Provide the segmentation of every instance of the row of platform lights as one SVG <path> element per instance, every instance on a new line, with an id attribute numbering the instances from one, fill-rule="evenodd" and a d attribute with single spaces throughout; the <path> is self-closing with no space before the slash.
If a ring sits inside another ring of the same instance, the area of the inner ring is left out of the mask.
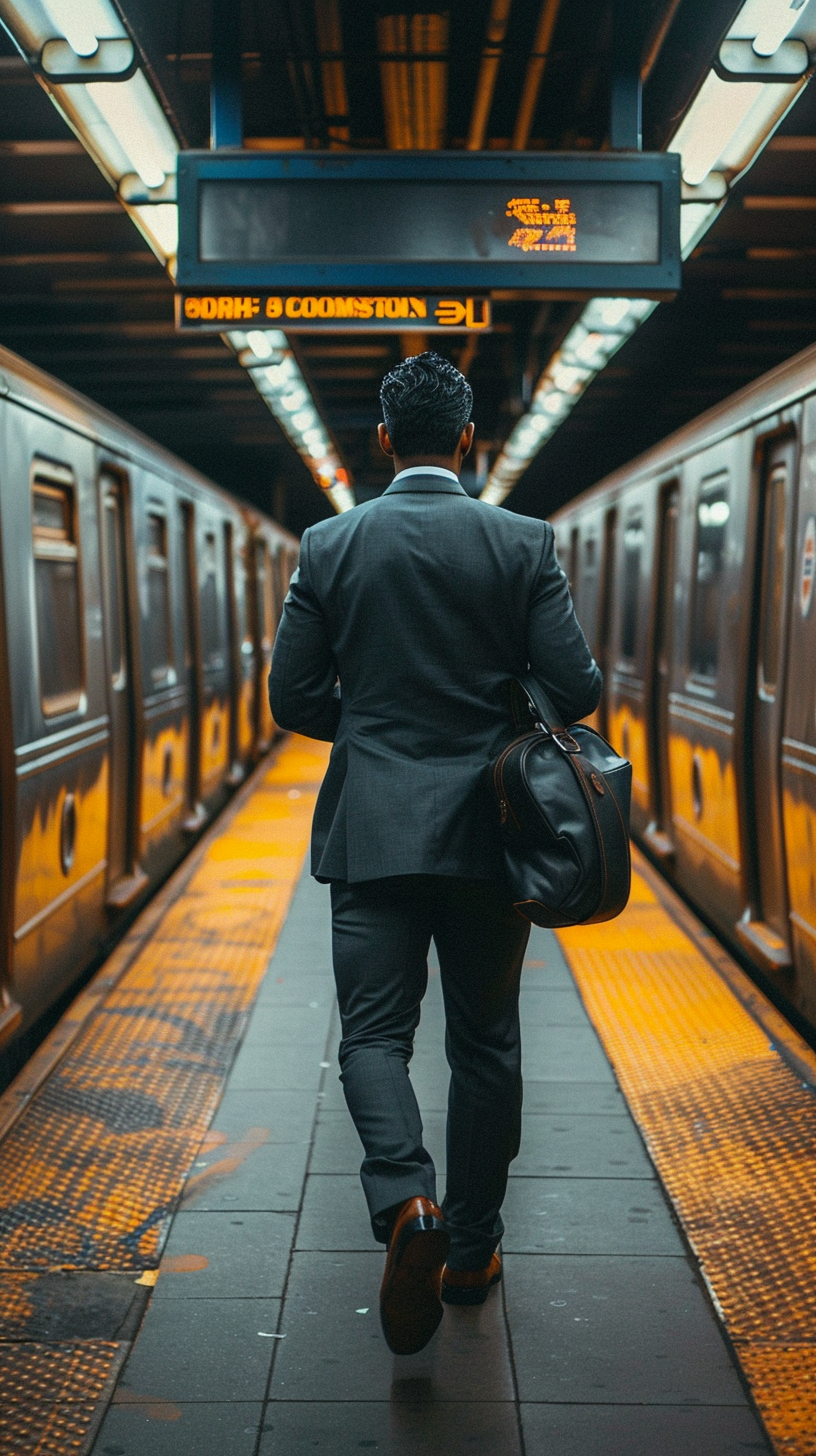
<path id="1" fill-rule="evenodd" d="M 750 47 L 750 57 L 737 50 L 756 70 L 755 80 L 747 67 L 740 80 L 723 79 L 715 70 L 710 71 L 687 114 L 666 148 L 681 153 L 684 201 L 681 210 L 681 251 L 684 259 L 689 256 L 726 202 L 729 186 L 750 167 L 806 83 L 810 52 L 816 47 L 816 0 L 746 0 L 731 28 L 725 46 L 734 41 Z M 500 505 L 540 449 L 569 415 L 589 384 L 658 304 L 647 299 L 595 298 L 586 307 L 547 366 L 536 387 L 530 407 L 514 427 L 493 466 L 480 498 Z M 772 61 L 764 75 L 762 69 L 778 52 L 796 27 L 800 43 L 790 69 L 802 71 L 796 79 L 773 83 Z"/>
<path id="2" fill-rule="evenodd" d="M 161 261 L 173 272 L 178 238 L 174 183 L 178 148 L 173 132 L 144 73 L 136 67 L 132 44 L 120 19 L 107 0 L 0 0 L 0 14 L 17 45 L 37 68 L 59 110 L 117 190 L 120 199 Z M 687 258 L 727 200 L 728 186 L 752 164 L 805 83 L 810 49 L 816 45 L 816 0 L 746 0 L 730 31 L 728 40 L 750 44 L 757 78 L 748 73 L 733 81 L 710 72 L 667 149 L 681 152 L 685 188 L 681 227 L 681 252 Z M 566 418 L 588 385 L 657 305 L 646 299 L 598 298 L 589 303 L 540 378 L 529 411 L 518 421 L 492 468 L 481 498 L 497 504 L 503 501 L 540 448 Z M 339 511 L 355 504 L 348 478 L 282 331 L 229 332 L 227 339 L 287 435 Z M 795 28 L 805 56 L 799 77 L 774 83 L 771 71 L 762 75 L 762 64 L 775 56 Z M 120 79 L 94 79 L 94 73 L 118 75 Z"/>
<path id="3" fill-rule="evenodd" d="M 175 182 L 178 147 L 173 131 L 144 72 L 136 66 L 133 46 L 121 20 L 107 0 L 0 0 L 0 17 L 17 45 L 39 74 L 58 109 L 115 189 L 122 203 L 161 262 L 174 274 L 178 240 Z M 276 330 L 225 335 L 283 430 L 337 510 L 343 511 L 356 503 L 346 473 L 284 334 Z"/>

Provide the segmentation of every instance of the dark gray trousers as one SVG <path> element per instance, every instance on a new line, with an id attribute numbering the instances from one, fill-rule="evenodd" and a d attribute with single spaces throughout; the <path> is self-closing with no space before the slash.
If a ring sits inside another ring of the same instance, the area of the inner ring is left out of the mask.
<path id="1" fill-rule="evenodd" d="M 422 1122 L 408 1070 L 428 977 L 427 956 L 432 938 L 438 951 L 446 1018 L 445 1048 L 451 1071 L 447 1127 L 447 1190 L 443 1208 L 451 1236 L 450 1265 L 461 1269 L 485 1267 L 504 1232 L 499 1210 L 505 1195 L 509 1163 L 517 1155 L 520 1140 L 522 1092 L 518 1002 L 521 967 L 531 926 L 515 912 L 501 886 L 482 880 L 416 874 L 355 884 L 332 882 L 333 955 L 342 1027 L 340 1069 L 346 1100 L 364 1148 L 361 1176 L 375 1237 L 387 1242 L 390 1210 L 414 1195 L 436 1199 L 436 1169 L 422 1142 Z"/>

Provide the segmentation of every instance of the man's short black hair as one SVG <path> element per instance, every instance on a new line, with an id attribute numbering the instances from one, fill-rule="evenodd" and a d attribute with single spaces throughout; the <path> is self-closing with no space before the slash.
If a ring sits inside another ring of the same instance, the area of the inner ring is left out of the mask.
<path id="1" fill-rule="evenodd" d="M 464 428 L 470 420 L 473 401 L 472 391 L 464 375 L 451 363 L 434 351 L 427 351 L 404 360 L 385 376 L 380 395 L 384 420 L 395 454 L 403 459 L 424 454 L 450 456 L 454 454 Z"/>

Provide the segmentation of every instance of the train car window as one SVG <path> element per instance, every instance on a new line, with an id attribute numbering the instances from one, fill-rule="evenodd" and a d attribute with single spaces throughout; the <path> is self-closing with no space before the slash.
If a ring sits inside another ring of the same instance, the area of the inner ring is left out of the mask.
<path id="1" fill-rule="evenodd" d="M 105 534 L 105 557 L 108 580 L 108 588 L 105 605 L 108 618 L 109 675 L 116 686 L 124 680 L 124 658 L 123 630 L 125 617 L 122 593 L 123 587 L 120 565 L 120 543 L 119 498 L 115 488 L 106 490 L 104 497 L 103 527 Z"/>
<path id="2" fill-rule="evenodd" d="M 76 710 L 81 703 L 83 676 L 81 612 L 74 484 L 68 482 L 71 472 L 65 471 L 66 480 L 54 481 L 46 469 L 36 469 L 32 486 L 32 523 L 39 669 L 42 708 L 44 715 L 51 716 Z"/>
<path id="3" fill-rule="evenodd" d="M 200 610 L 202 663 L 205 668 L 218 669 L 224 666 L 224 643 L 219 614 L 217 568 L 217 549 L 215 532 L 206 532 L 204 539 L 204 546 L 200 569 Z"/>
<path id="4" fill-rule="evenodd" d="M 258 618 L 261 643 L 264 650 L 271 648 L 275 628 L 274 615 L 273 584 L 271 574 L 268 548 L 265 541 L 257 540 L 255 544 L 256 558 L 256 572 L 258 599 Z"/>
<path id="5" fill-rule="evenodd" d="M 635 659 L 642 553 L 645 536 L 642 510 L 638 507 L 627 514 L 624 525 L 624 552 L 622 596 L 621 657 L 630 661 Z"/>
<path id="6" fill-rule="evenodd" d="M 715 481 L 703 483 L 698 500 L 696 561 L 690 647 L 690 668 L 693 676 L 709 683 L 716 681 L 718 665 L 719 629 L 719 610 L 727 524 L 730 512 L 727 481 L 721 477 Z"/>
<path id="7" fill-rule="evenodd" d="M 172 660 L 167 517 L 156 510 L 147 513 L 147 555 L 148 619 L 146 625 L 146 642 L 149 674 L 153 686 L 159 686 L 171 680 L 173 665 Z"/>
<path id="8" fill-rule="evenodd" d="M 787 526 L 786 515 L 787 473 L 784 465 L 779 465 L 773 471 L 767 485 L 765 507 L 767 514 L 764 535 L 764 555 L 762 570 L 759 681 L 758 687 L 760 695 L 767 701 L 775 700 L 779 673 Z"/>

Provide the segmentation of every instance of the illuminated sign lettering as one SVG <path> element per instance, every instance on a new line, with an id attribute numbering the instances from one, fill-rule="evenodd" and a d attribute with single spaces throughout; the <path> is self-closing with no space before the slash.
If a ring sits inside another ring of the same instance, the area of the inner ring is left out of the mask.
<path id="1" fill-rule="evenodd" d="M 508 241 L 508 247 L 518 247 L 524 252 L 576 252 L 577 217 L 568 198 L 556 198 L 551 205 L 536 198 L 513 198 L 507 203 L 506 216 L 518 219 L 525 225 L 515 229 Z"/>
<path id="2" fill-rule="evenodd" d="M 457 295 L 513 288 L 660 297 L 675 292 L 680 283 L 680 157 L 667 153 L 318 153 L 213 152 L 182 152 L 178 166 L 179 244 L 177 282 L 182 289 L 339 297 Z"/>
<path id="3" fill-rule="evenodd" d="M 183 330 L 222 332 L 227 325 L 245 324 L 253 328 L 282 327 L 291 332 L 322 331 L 360 331 L 401 332 L 414 328 L 424 332 L 453 332 L 489 331 L 493 325 L 489 298 L 467 296 L 443 298 L 405 294 L 386 295 L 310 293 L 294 294 L 260 293 L 255 294 L 219 291 L 206 294 L 180 293 L 177 297 L 177 326 Z"/>

